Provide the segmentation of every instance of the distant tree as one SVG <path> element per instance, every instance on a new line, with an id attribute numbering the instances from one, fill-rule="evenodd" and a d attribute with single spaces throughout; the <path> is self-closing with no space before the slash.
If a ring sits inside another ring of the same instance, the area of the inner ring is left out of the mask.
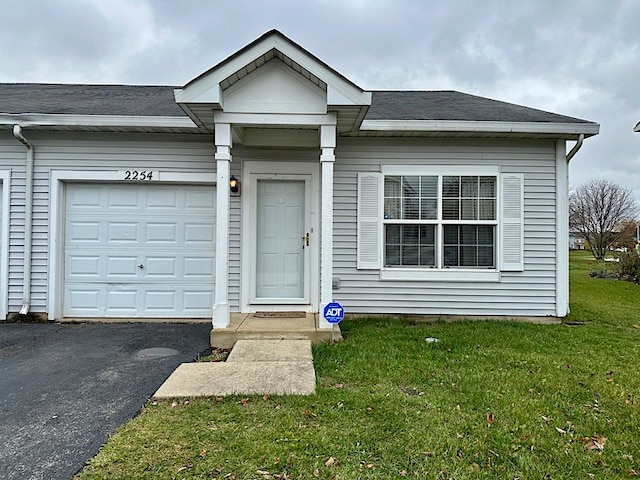
<path id="1" fill-rule="evenodd" d="M 604 179 L 596 179 L 588 182 L 575 189 L 570 193 L 569 202 L 570 228 L 580 234 L 588 243 L 594 257 L 600 260 L 604 259 L 606 251 L 618 242 L 622 241 L 628 233 L 626 226 L 635 220 L 638 214 L 638 208 L 630 188 L 625 188 Z"/>

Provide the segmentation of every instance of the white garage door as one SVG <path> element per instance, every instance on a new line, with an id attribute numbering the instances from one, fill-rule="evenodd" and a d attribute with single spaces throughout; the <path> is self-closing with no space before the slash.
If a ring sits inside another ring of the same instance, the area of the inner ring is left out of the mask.
<path id="1" fill-rule="evenodd" d="M 215 250 L 215 186 L 140 184 L 68 184 L 66 200 L 64 316 L 93 317 L 210 317 L 213 303 Z"/>

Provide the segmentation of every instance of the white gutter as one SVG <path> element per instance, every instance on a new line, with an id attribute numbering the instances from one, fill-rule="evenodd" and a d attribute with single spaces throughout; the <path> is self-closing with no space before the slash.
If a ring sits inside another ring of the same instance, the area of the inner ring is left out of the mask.
<path id="1" fill-rule="evenodd" d="M 580 134 L 578 139 L 576 143 L 567 155 L 566 158 L 567 163 L 571 162 L 570 161 L 580 149 L 582 146 L 584 139 L 584 134 Z"/>
<path id="2" fill-rule="evenodd" d="M 25 210 L 24 258 L 23 289 L 23 304 L 19 314 L 25 315 L 29 312 L 31 297 L 31 278 L 32 256 L 32 240 L 33 218 L 34 169 L 34 146 L 22 135 L 22 127 L 19 125 L 14 125 L 13 130 L 14 137 L 26 146 L 27 150 L 26 155 L 26 163 Z"/>
<path id="3" fill-rule="evenodd" d="M 538 122 L 510 122 L 488 121 L 462 121 L 440 120 L 364 120 L 359 131 L 401 131 L 424 132 L 508 133 L 564 135 L 597 135 L 599 131 L 599 125 L 594 123 L 560 123 Z"/>
<path id="4" fill-rule="evenodd" d="M 139 128 L 157 128 L 196 129 L 197 125 L 188 117 L 159 116 L 90 115 L 46 114 L 29 113 L 17 114 L 8 114 L 0 113 L 0 125 L 13 125 L 18 124 L 24 127 L 34 126 L 41 127 L 53 126 L 70 127 L 81 127 L 110 128 L 119 127 L 124 128 L 128 127 Z"/>

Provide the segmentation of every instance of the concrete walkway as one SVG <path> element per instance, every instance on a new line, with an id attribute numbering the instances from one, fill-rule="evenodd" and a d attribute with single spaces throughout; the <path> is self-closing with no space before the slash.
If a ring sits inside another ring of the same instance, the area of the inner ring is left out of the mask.
<path id="1" fill-rule="evenodd" d="M 310 395 L 315 393 L 315 377 L 311 349 L 311 339 L 264 339 L 256 340 L 238 338 L 226 362 L 201 362 L 181 364 L 155 393 L 153 398 L 160 399 L 183 397 L 210 396 L 222 396 L 238 394 Z"/>

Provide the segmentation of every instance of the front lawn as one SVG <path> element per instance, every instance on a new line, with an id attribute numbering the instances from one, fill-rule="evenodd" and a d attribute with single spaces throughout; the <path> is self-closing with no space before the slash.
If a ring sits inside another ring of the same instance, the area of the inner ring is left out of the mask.
<path id="1" fill-rule="evenodd" d="M 342 322 L 345 342 L 335 345 L 324 344 L 313 349 L 318 383 L 315 397 L 241 397 L 198 399 L 148 403 L 140 415 L 120 429 L 77 478 L 168 479 L 351 479 L 411 477 L 415 478 L 460 479 L 490 478 L 529 479 L 626 478 L 640 475 L 640 328 L 640 285 L 588 276 L 592 261 L 582 251 L 571 255 L 572 326 L 495 322 L 471 322 L 416 324 L 381 318 Z"/>

